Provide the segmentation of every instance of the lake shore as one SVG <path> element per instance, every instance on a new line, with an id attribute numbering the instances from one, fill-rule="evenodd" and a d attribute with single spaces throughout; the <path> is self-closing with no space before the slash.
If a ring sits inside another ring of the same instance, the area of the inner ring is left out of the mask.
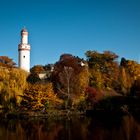
<path id="1" fill-rule="evenodd" d="M 74 116 L 86 116 L 86 113 L 84 112 L 75 111 L 65 110 L 50 110 L 45 112 L 39 111 L 25 111 L 19 112 L 21 111 L 15 111 L 11 112 L 11 111 L 4 113 L 0 113 L 0 117 L 6 119 L 20 119 L 35 118 L 57 118 L 55 119 L 60 118 L 68 118 Z"/>

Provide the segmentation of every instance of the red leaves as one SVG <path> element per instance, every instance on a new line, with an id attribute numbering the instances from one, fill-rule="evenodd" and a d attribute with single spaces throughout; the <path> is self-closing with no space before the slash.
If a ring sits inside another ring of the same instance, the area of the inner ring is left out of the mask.
<path id="1" fill-rule="evenodd" d="M 91 102 L 92 104 L 95 100 L 95 98 L 97 94 L 97 90 L 95 88 L 91 87 L 87 87 L 85 92 L 87 97 L 87 101 Z"/>

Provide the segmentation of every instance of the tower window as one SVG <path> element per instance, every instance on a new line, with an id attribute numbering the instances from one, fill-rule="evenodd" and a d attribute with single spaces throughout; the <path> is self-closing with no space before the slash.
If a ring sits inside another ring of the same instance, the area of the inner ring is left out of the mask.
<path id="1" fill-rule="evenodd" d="M 25 58 L 25 56 L 22 57 Z"/>

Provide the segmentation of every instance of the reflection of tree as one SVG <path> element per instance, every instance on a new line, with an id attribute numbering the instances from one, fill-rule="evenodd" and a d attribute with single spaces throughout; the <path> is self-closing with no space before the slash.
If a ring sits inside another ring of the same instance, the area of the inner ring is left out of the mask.
<path id="1" fill-rule="evenodd" d="M 64 119 L 62 123 L 63 123 L 64 128 L 59 132 L 58 140 L 87 140 L 87 120 L 84 118 L 73 117 L 69 119 Z"/>
<path id="2" fill-rule="evenodd" d="M 4 121 L 0 121 L 0 140 L 139 140 L 140 136 L 140 124 L 131 116 L 126 116 L 119 119 L 120 118 L 103 118 L 95 117 L 90 120 L 86 118 L 80 118 L 74 117 L 69 120 L 65 119 L 59 120 L 48 119 L 48 120 L 43 119 L 39 119 L 25 120 L 18 121 L 16 120 Z"/>
<path id="3" fill-rule="evenodd" d="M 58 136 L 59 131 L 64 127 L 59 123 L 54 122 L 50 121 L 51 122 L 43 120 L 38 121 L 40 120 L 36 120 L 34 121 L 30 121 L 26 123 L 28 124 L 24 123 L 23 124 L 23 128 L 26 133 L 26 138 L 30 140 L 55 140 Z"/>
<path id="4" fill-rule="evenodd" d="M 89 138 L 87 139 L 94 140 L 105 140 L 103 139 L 112 140 L 139 140 L 140 136 L 140 125 L 136 122 L 132 116 L 126 116 L 124 117 L 118 121 L 118 118 L 115 119 L 117 120 L 110 118 L 111 119 L 106 118 L 99 120 L 92 119 L 92 120 L 88 128 L 89 130 Z"/>

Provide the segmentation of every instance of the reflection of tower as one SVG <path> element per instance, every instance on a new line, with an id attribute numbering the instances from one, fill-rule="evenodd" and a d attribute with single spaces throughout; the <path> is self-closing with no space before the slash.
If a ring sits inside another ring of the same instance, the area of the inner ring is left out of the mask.
<path id="1" fill-rule="evenodd" d="M 18 46 L 19 57 L 18 55 L 19 63 L 18 61 L 19 68 L 20 68 L 28 72 L 30 71 L 30 45 L 28 43 L 28 32 L 24 27 L 21 31 L 21 42 Z"/>

